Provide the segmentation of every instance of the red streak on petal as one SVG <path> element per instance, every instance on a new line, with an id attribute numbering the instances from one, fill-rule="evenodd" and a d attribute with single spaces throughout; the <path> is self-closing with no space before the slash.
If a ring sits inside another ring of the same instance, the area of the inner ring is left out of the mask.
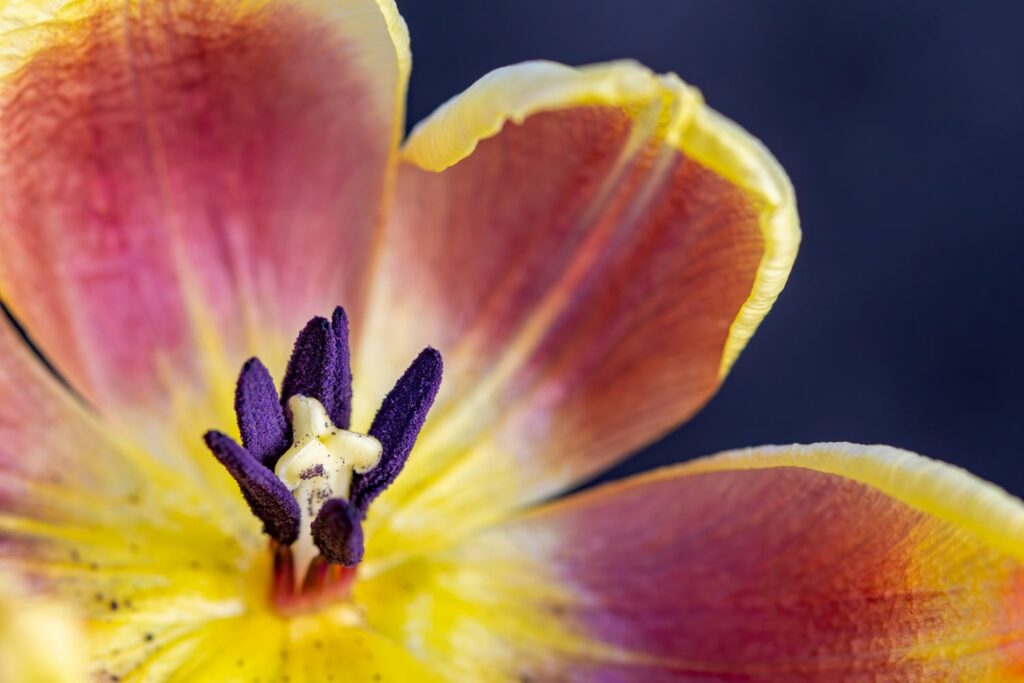
<path id="1" fill-rule="evenodd" d="M 1024 680 L 1024 568 L 1019 568 L 1012 572 L 1004 590 L 1003 604 L 1005 605 L 1003 629 L 1003 638 L 1006 644 L 1002 648 L 1007 663 L 1005 673 L 1010 678 L 1020 677 Z"/>

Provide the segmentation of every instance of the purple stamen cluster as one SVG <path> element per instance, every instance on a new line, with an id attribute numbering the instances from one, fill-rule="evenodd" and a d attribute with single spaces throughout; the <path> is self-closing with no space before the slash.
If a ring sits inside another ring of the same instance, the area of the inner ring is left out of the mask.
<path id="1" fill-rule="evenodd" d="M 298 335 L 279 396 L 268 369 L 255 357 L 244 363 L 236 388 L 235 409 L 243 445 L 220 432 L 210 431 L 203 437 L 211 451 L 235 479 L 253 513 L 263 522 L 265 533 L 284 546 L 295 542 L 300 534 L 300 510 L 289 489 L 274 475 L 274 467 L 293 442 L 287 401 L 296 394 L 318 399 L 336 426 L 346 430 L 350 423 L 352 399 L 348 320 L 343 308 L 336 308 L 330 322 L 322 317 L 313 318 Z M 416 358 L 384 400 L 368 432 L 381 442 L 383 449 L 380 463 L 370 473 L 353 475 L 349 501 L 338 497 L 325 503 L 311 526 L 314 543 L 327 560 L 353 567 L 363 558 L 362 522 L 372 501 L 396 479 L 408 458 L 440 386 L 442 371 L 441 355 L 429 347 Z"/>

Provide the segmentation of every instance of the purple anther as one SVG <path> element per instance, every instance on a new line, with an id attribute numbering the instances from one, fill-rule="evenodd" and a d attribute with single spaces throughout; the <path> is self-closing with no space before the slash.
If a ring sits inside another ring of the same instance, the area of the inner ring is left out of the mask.
<path id="1" fill-rule="evenodd" d="M 330 401 L 331 407 L 325 405 L 334 425 L 342 429 L 348 429 L 350 425 L 353 394 L 350 352 L 349 320 L 345 311 L 341 306 L 337 306 L 333 312 L 331 324 L 334 335 L 337 352 L 337 361 L 335 365 L 333 385 L 334 393 Z"/>
<path id="2" fill-rule="evenodd" d="M 364 542 L 363 533 L 359 511 L 345 499 L 335 498 L 325 502 L 311 526 L 313 541 L 324 557 L 332 562 L 351 567 L 358 565 L 363 557 Z"/>
<path id="3" fill-rule="evenodd" d="M 301 514 L 299 507 L 288 489 L 272 472 L 232 439 L 220 432 L 210 431 L 204 435 L 205 442 L 215 456 L 234 478 L 238 484 L 246 501 L 254 514 L 263 522 L 265 532 L 283 545 L 289 545 L 298 539 Z"/>
<path id="4" fill-rule="evenodd" d="M 363 517 L 370 503 L 394 481 L 402 470 L 413 447 L 440 386 L 443 366 L 441 355 L 437 350 L 428 347 L 416 358 L 384 400 L 372 423 L 369 434 L 382 443 L 383 451 L 379 464 L 367 474 L 355 474 L 352 481 L 350 499 Z"/>
<path id="5" fill-rule="evenodd" d="M 352 394 L 349 350 L 348 345 L 348 320 L 343 310 L 338 306 L 330 322 L 319 316 L 309 321 L 296 340 L 283 382 L 281 396 L 288 416 L 287 400 L 294 395 L 302 395 L 316 399 L 323 404 L 332 422 L 343 430 L 349 426 Z"/>
<path id="6" fill-rule="evenodd" d="M 256 358 L 252 358 L 244 364 L 237 383 L 235 397 L 235 410 L 243 445 L 250 454 L 268 468 L 273 469 L 279 458 L 290 446 L 290 430 L 271 375 L 264 365 Z"/>
<path id="7" fill-rule="evenodd" d="M 327 408 L 327 397 L 333 395 L 331 382 L 334 375 L 333 368 L 337 361 L 337 349 L 330 323 L 325 318 L 317 316 L 311 319 L 299 334 L 294 345 L 282 384 L 281 398 L 285 404 L 285 410 L 288 414 L 287 400 L 294 395 L 302 395 L 317 399 Z"/>

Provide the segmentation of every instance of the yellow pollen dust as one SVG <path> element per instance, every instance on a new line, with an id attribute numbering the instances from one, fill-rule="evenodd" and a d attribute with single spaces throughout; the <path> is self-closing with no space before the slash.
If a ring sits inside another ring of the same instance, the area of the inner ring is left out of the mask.
<path id="1" fill-rule="evenodd" d="M 338 428 L 333 424 L 324 407 L 317 399 L 295 394 L 289 399 L 288 405 L 292 414 L 293 444 L 280 458 L 275 469 L 276 476 L 288 487 L 299 506 L 302 514 L 299 539 L 292 547 L 297 569 L 304 570 L 317 553 L 311 537 L 310 525 L 325 502 L 332 498 L 348 498 L 353 472 L 366 473 L 378 464 L 382 455 L 382 445 L 374 437 Z"/>

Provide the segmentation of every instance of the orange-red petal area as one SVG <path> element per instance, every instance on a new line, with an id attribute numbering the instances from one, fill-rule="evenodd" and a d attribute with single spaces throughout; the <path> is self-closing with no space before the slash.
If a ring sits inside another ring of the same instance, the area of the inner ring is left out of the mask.
<path id="1" fill-rule="evenodd" d="M 756 140 L 705 106 L 698 92 L 672 76 L 658 76 L 631 62 L 576 68 L 532 62 L 491 73 L 419 126 L 407 142 L 366 329 L 355 348 L 357 400 L 382 395 L 390 378 L 426 343 L 442 351 L 446 370 L 441 392 L 406 471 L 370 514 L 378 554 L 414 552 L 491 521 L 516 506 L 541 498 L 590 476 L 687 419 L 707 401 L 784 284 L 799 240 L 794 201 L 784 172 Z M 356 412 L 365 420 L 373 406 L 364 403 Z"/>
<path id="2" fill-rule="evenodd" d="M 390 569 L 362 586 L 373 624 L 430 660 L 444 662 L 452 679 L 490 682 L 551 680 L 602 683 L 695 681 L 1016 681 L 1024 668 L 1024 504 L 1005 493 L 954 468 L 894 448 L 823 444 L 810 446 L 756 449 L 719 456 L 616 483 L 530 512 L 433 558 Z M 405 586 L 404 599 L 374 600 L 376 586 Z"/>
<path id="3" fill-rule="evenodd" d="M 3 59 L 0 64 L 0 295 L 42 350 L 78 391 L 108 414 L 121 408 L 165 410 L 173 392 L 195 389 L 229 407 L 232 375 L 247 355 L 257 354 L 279 372 L 295 333 L 308 318 L 342 303 L 358 315 L 374 238 L 400 130 L 408 54 L 405 32 L 390 0 L 316 0 L 89 2 L 45 4 L 16 0 L 3 6 Z"/>

